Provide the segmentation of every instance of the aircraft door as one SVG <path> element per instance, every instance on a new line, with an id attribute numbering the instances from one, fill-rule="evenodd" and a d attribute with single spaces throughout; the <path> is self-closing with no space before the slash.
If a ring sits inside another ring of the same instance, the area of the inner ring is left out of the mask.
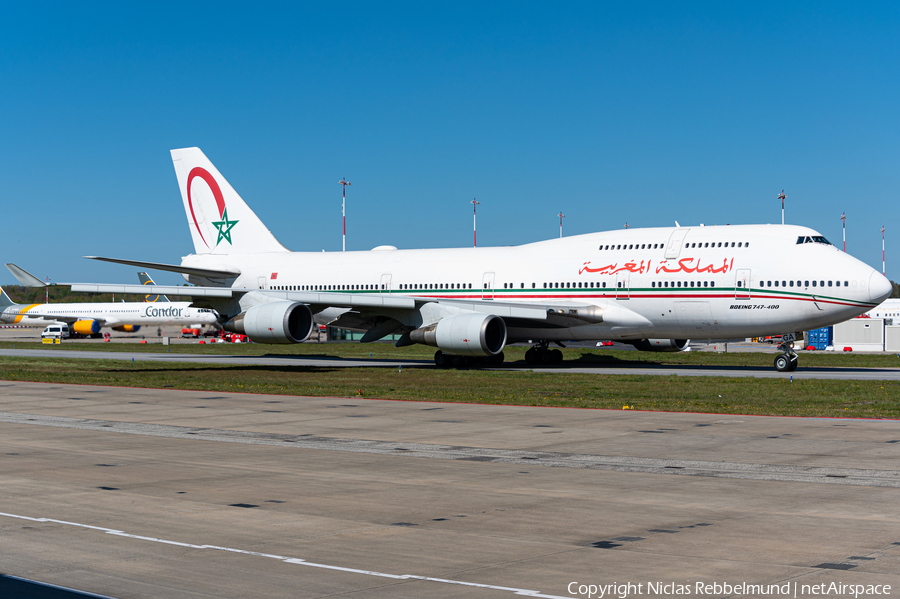
<path id="1" fill-rule="evenodd" d="M 494 296 L 494 292 L 495 272 L 485 272 L 483 275 L 482 296 L 482 299 L 492 300 Z"/>
<path id="2" fill-rule="evenodd" d="M 674 230 L 669 239 L 666 247 L 665 258 L 668 259 L 673 259 L 678 258 L 683 244 L 684 238 L 690 230 L 690 228 L 681 228 L 679 227 Z"/>
<path id="3" fill-rule="evenodd" d="M 391 273 L 385 273 L 387 274 L 382 274 L 381 279 L 381 287 L 380 291 L 383 293 L 388 293 L 391 289 L 391 281 L 392 277 Z"/>
<path id="4" fill-rule="evenodd" d="M 748 299 L 751 297 L 750 292 L 750 269 L 736 269 L 735 290 L 735 299 Z"/>
<path id="5" fill-rule="evenodd" d="M 630 296 L 630 273 L 626 272 L 616 274 L 616 300 L 627 300 Z"/>
<path id="6" fill-rule="evenodd" d="M 266 278 L 265 276 L 262 276 L 258 277 L 258 285 L 259 289 L 265 289 L 266 287 Z"/>

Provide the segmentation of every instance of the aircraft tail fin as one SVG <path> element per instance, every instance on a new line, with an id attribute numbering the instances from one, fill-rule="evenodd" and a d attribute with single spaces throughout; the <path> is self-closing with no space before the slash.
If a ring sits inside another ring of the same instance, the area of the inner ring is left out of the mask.
<path id="1" fill-rule="evenodd" d="M 144 301 L 154 303 L 158 302 L 162 303 L 166 303 L 170 302 L 166 295 L 144 295 Z M 139 280 L 142 285 L 148 285 L 152 286 L 156 284 L 154 282 L 146 272 L 138 272 L 138 276 Z"/>
<path id="2" fill-rule="evenodd" d="M 198 147 L 170 150 L 196 253 L 222 255 L 289 251 L 274 236 Z"/>
<path id="3" fill-rule="evenodd" d="M 11 306 L 16 305 L 2 288 L 0 286 L 0 310 L 7 307 Z"/>

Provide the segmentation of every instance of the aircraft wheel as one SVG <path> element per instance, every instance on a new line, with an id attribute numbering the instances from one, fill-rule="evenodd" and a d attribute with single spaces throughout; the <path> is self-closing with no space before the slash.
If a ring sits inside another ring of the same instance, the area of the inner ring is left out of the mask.
<path id="1" fill-rule="evenodd" d="M 526 351 L 525 356 L 526 363 L 532 365 L 538 363 L 538 357 L 537 352 L 534 348 L 530 348 L 530 349 Z"/>
<path id="2" fill-rule="evenodd" d="M 554 349 L 547 352 L 551 354 L 551 358 L 550 363 L 553 364 L 559 364 L 563 361 L 563 357 L 562 352 L 558 349 Z"/>
<path id="3" fill-rule="evenodd" d="M 774 361 L 774 365 L 777 371 L 782 372 L 787 372 L 791 371 L 791 362 L 790 357 L 786 354 L 779 354 Z"/>
<path id="4" fill-rule="evenodd" d="M 466 361 L 464 357 L 456 355 L 451 355 L 453 356 L 449 356 L 450 360 L 450 364 L 455 368 L 459 368 L 466 365 Z"/>
<path id="5" fill-rule="evenodd" d="M 794 371 L 796 370 L 798 366 L 799 360 L 795 358 L 796 359 L 790 360 L 790 367 L 789 371 L 793 372 Z"/>
<path id="6" fill-rule="evenodd" d="M 449 366 L 449 360 L 447 355 L 440 350 L 437 350 L 434 355 L 434 362 L 436 366 L 440 368 L 444 368 Z"/>
<path id="7" fill-rule="evenodd" d="M 540 363 L 544 365 L 552 364 L 552 355 L 551 351 L 544 350 L 540 352 L 538 357 Z"/>

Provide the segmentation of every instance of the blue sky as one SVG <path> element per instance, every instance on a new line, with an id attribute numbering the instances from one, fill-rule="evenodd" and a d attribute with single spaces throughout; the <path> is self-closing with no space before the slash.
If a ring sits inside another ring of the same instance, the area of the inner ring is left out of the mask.
<path id="1" fill-rule="evenodd" d="M 341 177 L 348 178 L 348 250 L 391 244 L 402 248 L 470 246 L 472 197 L 479 198 L 478 245 L 514 245 L 558 236 L 558 211 L 564 211 L 566 235 L 635 226 L 780 222 L 779 191 L 787 192 L 787 223 L 810 225 L 839 245 L 842 211 L 848 214 L 848 251 L 880 269 L 880 226 L 887 226 L 889 278 L 900 279 L 898 66 L 900 62 L 900 7 L 890 3 L 482 3 L 207 3 L 203 4 L 3 3 L 0 12 L 0 204 L 4 212 L 0 258 L 57 281 L 132 282 L 135 268 L 84 261 L 82 255 L 102 255 L 176 263 L 193 249 L 169 154 L 169 149 L 198 145 L 285 245 L 294 250 L 340 250 Z M 182 283 L 178 274 L 154 273 L 160 283 Z M 4 268 L 0 281 L 13 281 Z"/>

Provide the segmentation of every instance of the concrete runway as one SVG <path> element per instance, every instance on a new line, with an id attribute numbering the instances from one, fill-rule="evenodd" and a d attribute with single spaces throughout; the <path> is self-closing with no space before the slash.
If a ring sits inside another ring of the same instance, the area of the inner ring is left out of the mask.
<path id="1" fill-rule="evenodd" d="M 799 597 L 805 585 L 832 583 L 900 586 L 900 422 L 654 413 L 296 397 L 0 382 L 0 572 L 114 597 L 585 597 L 578 585 L 642 584 L 638 596 L 649 595 L 647 583 L 704 584 L 796 584 Z"/>
<path id="2" fill-rule="evenodd" d="M 851 380 L 900 380 L 900 368 L 805 368 L 801 366 L 794 373 L 779 373 L 773 367 L 683 366 L 613 367 L 600 365 L 587 367 L 565 362 L 559 366 L 541 367 L 529 366 L 523 362 L 505 364 L 501 370 L 539 370 L 546 372 L 622 375 L 705 376 L 776 378 Z M 62 350 L 0 349 L 0 356 L 48 357 L 84 359 L 116 359 L 142 361 L 256 365 L 265 366 L 342 367 L 433 367 L 431 360 L 403 360 L 351 359 L 324 357 L 276 356 L 201 355 L 197 354 Z"/>

